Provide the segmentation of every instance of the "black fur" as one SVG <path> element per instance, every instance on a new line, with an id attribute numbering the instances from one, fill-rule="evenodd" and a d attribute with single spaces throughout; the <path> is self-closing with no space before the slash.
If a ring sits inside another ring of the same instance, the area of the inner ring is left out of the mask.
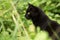
<path id="1" fill-rule="evenodd" d="M 40 8 L 37 7 L 32 5 L 32 4 L 29 4 L 29 7 L 27 8 L 27 10 L 26 10 L 26 15 L 25 16 L 28 19 L 32 20 L 33 24 L 35 25 L 35 28 L 38 26 L 43 30 L 47 31 L 51 37 L 53 33 L 52 29 L 55 31 L 56 31 L 57 28 L 60 26 L 56 21 L 53 21 L 49 19 L 47 15 L 45 15 L 45 13 Z M 53 28 L 51 29 L 51 28 Z"/>

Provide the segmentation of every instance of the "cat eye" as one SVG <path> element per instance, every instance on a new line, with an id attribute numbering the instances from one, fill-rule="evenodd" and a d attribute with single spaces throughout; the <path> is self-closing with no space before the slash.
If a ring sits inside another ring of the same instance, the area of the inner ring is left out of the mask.
<path id="1" fill-rule="evenodd" d="M 30 15 L 30 12 L 28 12 L 28 15 Z"/>

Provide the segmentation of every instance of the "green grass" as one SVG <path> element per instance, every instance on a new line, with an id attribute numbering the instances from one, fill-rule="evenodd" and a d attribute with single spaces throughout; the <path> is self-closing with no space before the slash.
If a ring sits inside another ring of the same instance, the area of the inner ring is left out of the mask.
<path id="1" fill-rule="evenodd" d="M 28 5 L 27 5 L 29 1 L 31 3 L 37 6 L 37 7 L 38 5 L 41 6 L 41 7 L 49 17 L 49 18 L 51 18 L 52 20 L 55 20 L 60 23 L 60 15 L 56 15 L 53 17 L 54 13 L 51 14 L 51 12 L 48 11 L 54 9 L 56 10 L 54 7 L 55 7 L 56 4 L 54 6 L 52 6 L 52 9 L 49 9 L 50 2 L 51 4 L 55 4 L 51 2 L 51 0 L 47 1 L 46 0 L 34 0 L 32 1 L 32 0 L 0 0 L 0 40 L 52 40 L 51 37 L 50 38 L 47 32 L 45 32 L 45 31 L 41 30 L 39 28 L 37 28 L 37 33 L 35 32 L 35 28 L 34 25 L 32 24 L 31 20 L 28 21 L 28 20 L 27 21 L 24 15 L 25 15 L 25 12 Z M 47 4 L 44 6 L 45 1 Z M 58 8 L 59 4 L 57 5 Z M 11 34 L 8 33 L 11 32 Z M 48 14 L 48 13 L 50 13 Z M 57 1 L 56 2 L 57 2 Z M 49 3 L 48 3 L 49 2 Z M 48 7 L 48 8 L 47 7 Z M 48 10 L 49 9 L 49 10 Z M 58 10 L 58 9 L 57 9 Z M 60 9 L 59 9 L 60 10 Z M 56 11 L 57 12 L 57 11 Z"/>

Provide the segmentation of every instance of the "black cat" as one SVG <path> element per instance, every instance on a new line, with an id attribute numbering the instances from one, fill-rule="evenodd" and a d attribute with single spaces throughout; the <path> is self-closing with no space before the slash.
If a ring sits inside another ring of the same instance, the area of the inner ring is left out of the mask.
<path id="1" fill-rule="evenodd" d="M 28 19 L 32 20 L 32 21 L 35 26 L 35 28 L 38 26 L 43 30 L 47 31 L 49 34 L 51 36 L 53 37 L 53 40 L 55 40 L 54 37 L 52 35 L 55 33 L 54 32 L 55 31 L 57 30 L 58 32 L 55 32 L 58 33 L 60 31 L 60 30 L 59 30 L 56 29 L 60 28 L 60 24 L 59 24 L 55 21 L 49 19 L 47 15 L 45 15 L 45 14 L 41 9 L 37 7 L 32 5 L 33 4 L 27 4 L 29 5 L 26 11 L 25 17 Z M 56 40 L 57 40 L 57 39 L 56 38 Z"/>

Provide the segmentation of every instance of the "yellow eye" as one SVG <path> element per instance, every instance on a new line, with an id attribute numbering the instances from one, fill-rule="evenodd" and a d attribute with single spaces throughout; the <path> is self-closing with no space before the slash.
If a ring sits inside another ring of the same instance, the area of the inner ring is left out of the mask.
<path id="1" fill-rule="evenodd" d="M 29 11 L 28 14 L 29 15 L 30 15 Z"/>

